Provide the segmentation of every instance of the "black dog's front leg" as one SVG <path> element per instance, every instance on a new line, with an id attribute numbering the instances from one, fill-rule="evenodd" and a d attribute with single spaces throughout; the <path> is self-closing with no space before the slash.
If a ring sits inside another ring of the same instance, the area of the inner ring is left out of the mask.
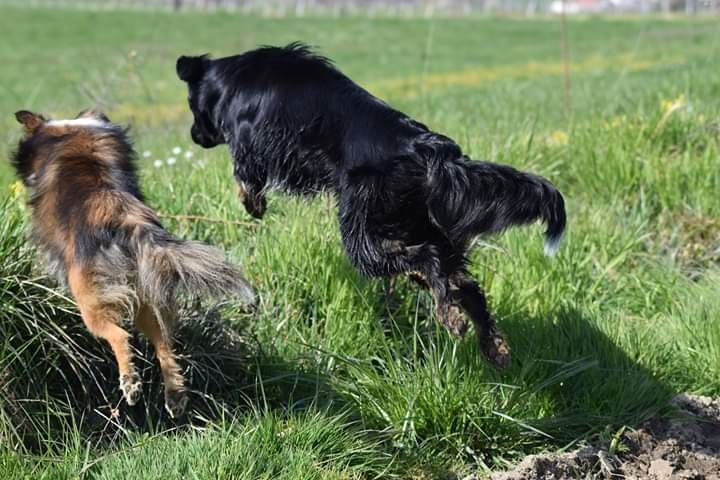
<path id="1" fill-rule="evenodd" d="M 267 204 L 265 196 L 265 192 L 267 181 L 267 173 L 264 167 L 261 163 L 255 161 L 248 149 L 240 147 L 237 151 L 235 156 L 234 171 L 234 176 L 238 186 L 238 195 L 247 212 L 252 216 L 259 219 L 263 217 Z"/>
<path id="2" fill-rule="evenodd" d="M 243 205 L 248 213 L 255 218 L 261 219 L 263 217 L 266 210 L 267 202 L 264 194 L 260 193 L 258 189 L 252 187 L 247 183 L 236 178 L 238 186 L 238 195 Z"/>

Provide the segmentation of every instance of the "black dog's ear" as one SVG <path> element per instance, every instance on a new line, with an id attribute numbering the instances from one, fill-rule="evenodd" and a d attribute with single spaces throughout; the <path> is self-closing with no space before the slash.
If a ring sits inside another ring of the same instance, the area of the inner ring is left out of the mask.
<path id="1" fill-rule="evenodd" d="M 176 71 L 179 78 L 186 82 L 190 82 L 198 80 L 204 76 L 206 65 L 208 58 L 207 54 L 200 56 L 180 56 L 177 61 L 176 66 Z"/>
<path id="2" fill-rule="evenodd" d="M 41 115 L 25 110 L 20 110 L 15 113 L 16 120 L 25 127 L 26 132 L 31 133 L 33 132 L 47 120 Z"/>

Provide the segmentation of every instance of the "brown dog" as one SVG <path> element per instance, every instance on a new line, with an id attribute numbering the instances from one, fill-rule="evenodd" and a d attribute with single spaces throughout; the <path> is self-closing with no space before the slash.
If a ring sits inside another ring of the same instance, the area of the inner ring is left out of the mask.
<path id="1" fill-rule="evenodd" d="M 82 318 L 90 332 L 109 343 L 117 359 L 122 393 L 129 405 L 136 404 L 142 393 L 142 383 L 133 364 L 128 332 L 120 326 L 122 319 L 128 315 L 154 345 L 165 381 L 165 406 L 172 417 L 183 414 L 187 401 L 182 373 L 173 354 L 171 339 L 177 311 L 177 295 L 206 296 L 231 293 L 253 302 L 254 291 L 237 268 L 225 260 L 222 252 L 205 244 L 175 238 L 163 228 L 156 213 L 144 203 L 135 171 L 133 150 L 124 128 L 112 123 L 101 113 L 86 111 L 73 120 L 46 120 L 43 116 L 26 111 L 18 111 L 15 118 L 24 126 L 24 135 L 12 161 L 18 175 L 31 191 L 33 238 L 47 257 L 49 266 L 69 288 L 78 305 Z"/>

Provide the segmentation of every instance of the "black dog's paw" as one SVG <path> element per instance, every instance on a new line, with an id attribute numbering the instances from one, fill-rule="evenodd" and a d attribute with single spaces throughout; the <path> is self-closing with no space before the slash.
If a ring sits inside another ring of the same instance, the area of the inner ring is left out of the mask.
<path id="1" fill-rule="evenodd" d="M 446 303 L 439 305 L 436 309 L 436 314 L 439 321 L 457 338 L 463 338 L 468 328 L 469 322 L 460 305 L 456 303 Z"/>
<path id="2" fill-rule="evenodd" d="M 503 334 L 497 328 L 493 328 L 488 335 L 483 335 L 479 334 L 477 339 L 479 348 L 494 367 L 502 370 L 509 366 L 511 358 L 509 345 Z"/>
<path id="3" fill-rule="evenodd" d="M 263 196 L 253 197 L 247 196 L 241 200 L 247 212 L 253 217 L 258 219 L 262 219 L 264 215 L 266 210 L 267 204 L 266 198 Z"/>

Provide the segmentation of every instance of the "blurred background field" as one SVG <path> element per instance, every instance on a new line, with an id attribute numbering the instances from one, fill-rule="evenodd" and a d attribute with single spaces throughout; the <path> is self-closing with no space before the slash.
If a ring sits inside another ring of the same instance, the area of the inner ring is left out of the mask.
<path id="1" fill-rule="evenodd" d="M 487 14 L 517 14 L 529 16 L 546 13 L 591 14 L 603 13 L 620 14 L 684 13 L 690 15 L 719 12 L 720 6 L 719 0 L 5 0 L 10 3 L 43 7 L 64 7 L 103 10 L 124 9 L 214 12 L 221 11 L 247 14 L 251 13 L 269 16 L 346 15 L 387 16 L 430 16 L 435 14 L 459 16 L 478 13 Z"/>
<path id="2" fill-rule="evenodd" d="M 0 471 L 2 478 L 377 478 L 453 478 L 505 468 L 530 452 L 569 448 L 587 441 L 608 442 L 622 425 L 633 426 L 657 413 L 668 413 L 667 400 L 681 391 L 720 396 L 720 30 L 716 16 L 568 16 L 569 104 L 564 97 L 560 18 L 469 15 L 345 15 L 271 16 L 256 12 L 76 8 L 77 3 L 22 7 L 0 2 L 0 154 L 7 159 L 20 136 L 12 113 L 23 107 L 63 118 L 96 104 L 114 120 L 130 125 L 138 153 L 142 185 L 149 199 L 176 234 L 218 244 L 243 265 L 263 298 L 257 313 L 230 303 L 220 307 L 188 305 L 178 341 L 192 382 L 194 414 L 178 425 L 163 416 L 155 366 L 145 363 L 146 403 L 131 410 L 119 400 L 109 349 L 88 336 L 66 295 L 33 266 L 33 251 L 26 241 L 26 192 L 16 184 L 8 162 L 0 164 Z M 472 269 L 486 288 L 493 308 L 514 349 L 514 364 L 498 374 L 481 361 L 471 337 L 457 342 L 433 322 L 429 297 L 405 280 L 398 281 L 394 302 L 385 302 L 382 283 L 360 279 L 345 259 L 338 237 L 333 200 L 325 196 L 308 202 L 272 194 L 266 219 L 253 221 L 236 201 L 228 149 L 201 150 L 190 142 L 185 88 L 174 74 L 175 59 L 182 54 L 230 55 L 264 44 L 284 44 L 296 39 L 313 45 L 365 88 L 433 128 L 456 139 L 471 157 L 494 160 L 547 175 L 566 195 L 571 229 L 557 259 L 543 258 L 540 228 L 528 228 L 479 242 Z M 151 361 L 153 351 L 138 337 L 135 346 Z"/>

